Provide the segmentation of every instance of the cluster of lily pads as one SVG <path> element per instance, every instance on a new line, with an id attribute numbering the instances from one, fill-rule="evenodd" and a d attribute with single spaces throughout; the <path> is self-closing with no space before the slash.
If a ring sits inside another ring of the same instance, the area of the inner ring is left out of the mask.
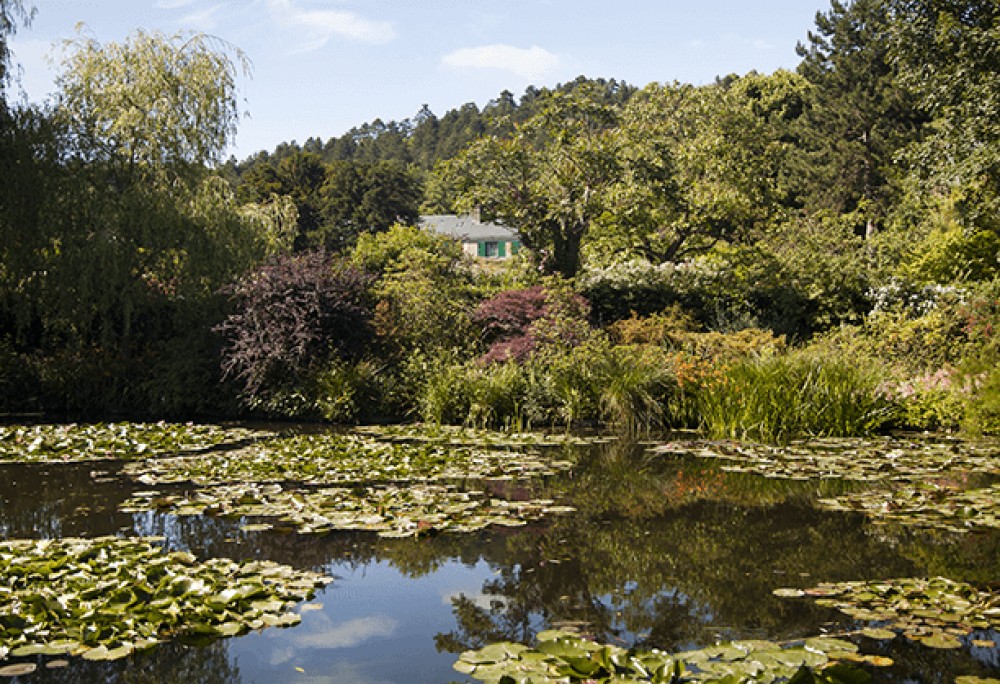
<path id="1" fill-rule="evenodd" d="M 93 539 L 15 540 L 0 542 L 0 575 L 5 579 L 0 589 L 0 658 L 41 655 L 79 655 L 88 660 L 115 660 L 169 639 L 201 641 L 233 636 L 270 626 L 292 626 L 301 620 L 292 609 L 297 602 L 310 598 L 332 578 L 267 561 L 236 562 L 223 558 L 200 562 L 188 552 L 166 552 L 151 538 L 130 539 L 103 537 Z"/>
<path id="2" fill-rule="evenodd" d="M 965 532 L 988 528 L 1000 528 L 1000 485 L 980 489 L 962 490 L 925 483 L 889 491 L 867 490 L 829 499 L 820 499 L 817 503 L 830 510 L 863 512 L 875 523 L 891 522 L 928 529 L 939 529 L 951 532 Z"/>
<path id="3" fill-rule="evenodd" d="M 1000 446 L 995 442 L 971 442 L 941 438 L 933 441 L 892 437 L 875 439 L 817 439 L 797 441 L 784 446 L 729 442 L 685 442 L 669 443 L 652 448 L 653 453 L 664 455 L 685 455 L 722 460 L 724 471 L 759 474 L 765 477 L 797 480 L 832 479 L 863 481 L 920 481 L 933 476 L 965 472 L 1000 474 Z"/>
<path id="4" fill-rule="evenodd" d="M 77 461 L 101 459 L 136 459 L 159 455 L 206 450 L 227 442 L 256 438 L 269 434 L 242 428 L 223 427 L 211 425 L 160 423 L 128 423 L 0 426 L 0 461 L 34 462 L 43 461 Z"/>
<path id="5" fill-rule="evenodd" d="M 251 484 L 223 485 L 197 489 L 192 494 L 166 495 L 156 491 L 139 492 L 121 505 L 126 512 L 157 510 L 180 515 L 203 515 L 262 518 L 274 522 L 252 523 L 243 529 L 260 530 L 276 527 L 292 529 L 300 533 L 323 533 L 335 530 L 370 530 L 384 537 L 407 537 L 439 531 L 471 532 L 493 525 L 516 527 L 543 516 L 572 511 L 570 507 L 558 506 L 552 500 L 512 501 L 490 497 L 482 492 L 462 491 L 452 485 L 415 483 L 404 486 L 374 485 L 354 488 L 284 489 L 278 484 L 263 485 Z"/>
<path id="6" fill-rule="evenodd" d="M 826 583 L 807 589 L 780 588 L 773 593 L 785 598 L 812 597 L 817 604 L 835 608 L 857 620 L 873 623 L 860 632 L 866 636 L 876 639 L 893 639 L 899 634 L 933 648 L 951 649 L 963 647 L 962 638 L 968 638 L 974 630 L 1000 629 L 1000 594 L 978 589 L 968 584 L 941 577 Z M 971 640 L 972 646 L 995 647 L 994 641 Z"/>
<path id="7" fill-rule="evenodd" d="M 864 661 L 866 657 L 857 655 L 858 647 L 849 641 L 824 637 L 809 639 L 794 645 L 783 645 L 765 641 L 737 641 L 671 655 L 657 650 L 642 652 L 590 641 L 568 632 L 551 630 L 538 633 L 535 648 L 509 642 L 495 643 L 481 649 L 462 653 L 454 666 L 457 671 L 489 684 L 500 684 L 508 682 L 559 683 L 649 682 L 666 684 L 683 682 L 748 681 L 817 681 L 803 674 L 822 670 L 822 682 L 852 684 L 870 679 L 854 666 L 837 662 L 848 658 Z"/>
<path id="8" fill-rule="evenodd" d="M 496 447 L 535 446 L 539 447 L 560 446 L 586 446 L 609 442 L 610 438 L 603 436 L 583 436 L 565 432 L 532 432 L 499 431 L 463 426 L 439 425 L 424 423 L 377 426 L 363 426 L 354 429 L 356 433 L 387 441 L 426 442 L 441 444 Z"/>
<path id="9" fill-rule="evenodd" d="M 425 481 L 449 479 L 505 479 L 551 475 L 573 467 L 570 461 L 544 458 L 538 454 L 469 447 L 456 447 L 426 443 L 397 443 L 383 441 L 357 434 L 332 434 L 296 435 L 295 436 L 265 440 L 242 449 L 202 454 L 196 456 L 153 459 L 127 464 L 125 472 L 142 482 L 152 485 L 189 481 L 203 485 L 222 484 L 232 482 L 278 482 L 291 481 L 314 484 L 384 481 Z"/>

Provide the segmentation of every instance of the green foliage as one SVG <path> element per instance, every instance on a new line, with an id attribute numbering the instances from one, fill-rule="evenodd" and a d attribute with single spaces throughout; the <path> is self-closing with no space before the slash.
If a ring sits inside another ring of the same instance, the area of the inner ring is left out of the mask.
<path id="1" fill-rule="evenodd" d="M 855 359 L 820 358 L 811 354 L 799 352 L 738 362 L 725 370 L 719 380 L 706 386 L 700 396 L 701 413 L 706 431 L 716 438 L 750 439 L 768 442 L 780 442 L 807 435 L 848 436 L 869 434 L 888 421 L 892 414 L 891 403 L 878 391 L 882 378 L 875 369 L 860 366 Z"/>
<path id="2" fill-rule="evenodd" d="M 890 57 L 892 14 L 889 3 L 879 0 L 832 1 L 829 11 L 817 13 L 815 28 L 797 48 L 803 58 L 798 70 L 814 87 L 801 125 L 794 130 L 797 141 L 791 162 L 799 201 L 810 212 L 827 211 L 837 214 L 854 214 L 861 234 L 873 234 L 891 211 L 898 189 L 894 164 L 897 153 L 910 141 L 916 139 L 924 119 L 912 95 L 902 84 Z"/>
<path id="3" fill-rule="evenodd" d="M 996 48 L 1000 23 L 1000 7 L 987 0 L 892 0 L 886 4 L 894 14 L 894 21 L 888 33 L 892 63 L 899 72 L 901 81 L 915 94 L 920 105 L 932 117 L 925 136 L 906 151 L 912 186 L 910 201 L 920 202 L 924 197 L 958 195 L 957 209 L 964 228 L 997 229 L 996 218 L 1000 202 L 1000 177 L 998 173 L 998 113 L 1000 109 L 1000 88 L 996 76 Z"/>
<path id="4" fill-rule="evenodd" d="M 102 45 L 95 40 L 80 38 L 68 42 L 62 73 L 57 82 L 60 92 L 57 110 L 85 157 L 92 159 L 109 159 L 121 165 L 124 172 L 164 170 L 173 167 L 219 161 L 234 132 L 239 113 L 235 87 L 240 65 L 245 73 L 250 68 L 244 54 L 222 41 L 200 34 L 165 35 L 138 31 L 125 42 Z"/>
<path id="5" fill-rule="evenodd" d="M 511 132 L 483 137 L 471 145 L 447 166 L 445 173 L 456 180 L 460 194 L 459 208 L 481 207 L 485 215 L 496 218 L 518 232 L 521 241 L 531 252 L 539 267 L 546 273 L 572 277 L 579 267 L 581 244 L 592 222 L 603 213 L 602 194 L 619 174 L 614 129 L 618 111 L 602 99 L 600 87 L 580 89 L 568 95 L 557 93 L 548 98 L 539 113 Z"/>
<path id="6" fill-rule="evenodd" d="M 975 434 L 1000 434 L 1000 371 L 995 367 L 975 377 L 976 389 L 974 397 L 968 406 L 963 425 L 964 429 Z"/>
<path id="7" fill-rule="evenodd" d="M 454 364 L 443 368 L 429 377 L 420 394 L 421 418 L 429 422 L 505 427 L 604 424 L 624 434 L 637 434 L 666 427 L 684 416 L 679 389 L 669 353 L 652 348 L 611 346 L 605 337 L 594 336 L 571 348 L 549 347 L 525 361 L 482 365 L 475 363 Z"/>
<path id="8" fill-rule="evenodd" d="M 852 643 L 830 638 L 809 639 L 804 646 L 785 646 L 765 641 L 737 641 L 717 644 L 703 649 L 668 654 L 658 650 L 649 652 L 593 642 L 572 633 L 546 629 L 537 635 L 538 643 L 534 648 L 511 642 L 492 643 L 477 650 L 463 652 L 454 666 L 457 671 L 484 682 L 505 684 L 517 682 L 607 684 L 618 682 L 649 682 L 655 684 L 676 684 L 702 682 L 786 681 L 793 684 L 870 684 L 871 676 L 859 668 L 830 662 L 840 655 L 853 655 L 858 648 Z"/>
<path id="9" fill-rule="evenodd" d="M 776 82 L 796 78 L 781 71 L 773 77 L 749 76 L 746 81 L 697 87 L 686 85 L 650 85 L 632 98 L 622 114 L 618 151 L 620 181 L 609 189 L 607 207 L 610 244 L 596 244 L 593 251 L 609 253 L 611 244 L 657 263 L 679 261 L 704 252 L 720 241 L 739 242 L 752 236 L 775 210 L 773 181 L 782 151 L 776 133 L 768 127 L 768 110 L 782 108 L 780 94 L 771 99 L 764 95 L 774 81 L 774 93 L 783 89 Z"/>
<path id="10" fill-rule="evenodd" d="M 899 268 L 900 277 L 915 283 L 960 283 L 988 281 L 1000 276 L 1000 235 L 995 230 L 975 227 L 964 228 L 954 194 L 927 208 L 917 232 L 926 235 L 923 240 L 912 245 L 906 260 Z"/>

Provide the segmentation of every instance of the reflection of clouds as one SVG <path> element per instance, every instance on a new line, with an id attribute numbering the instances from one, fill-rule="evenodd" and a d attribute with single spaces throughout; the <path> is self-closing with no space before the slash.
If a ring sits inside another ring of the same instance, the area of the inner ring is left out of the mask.
<path id="1" fill-rule="evenodd" d="M 392 636 L 400 623 L 393 618 L 377 615 L 335 623 L 326 615 L 321 613 L 313 613 L 290 633 L 282 632 L 280 636 L 282 641 L 287 647 L 274 650 L 271 657 L 271 665 L 279 665 L 291 661 L 300 650 L 320 649 L 325 650 L 352 648 L 374 638 L 387 638 Z"/>

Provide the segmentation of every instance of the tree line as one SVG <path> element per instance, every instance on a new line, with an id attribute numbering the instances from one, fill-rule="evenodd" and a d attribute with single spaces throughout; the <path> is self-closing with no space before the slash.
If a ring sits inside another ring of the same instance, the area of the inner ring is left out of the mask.
<path id="1" fill-rule="evenodd" d="M 615 80 L 580 78 L 553 88 L 528 88 L 519 99 L 506 90 L 482 108 L 470 103 L 438 117 L 425 106 L 411 120 L 367 123 L 335 138 L 283 144 L 242 161 L 223 158 L 238 120 L 234 91 L 246 59 L 237 47 L 199 34 L 136 33 L 123 43 L 69 40 L 55 99 L 41 106 L 0 102 L 0 366 L 7 410 L 122 411 L 175 414 L 260 412 L 351 420 L 421 415 L 465 419 L 490 402 L 474 397 L 505 359 L 542 363 L 533 377 L 507 377 L 521 386 L 507 413 L 558 422 L 614 413 L 628 402 L 607 396 L 608 378 L 637 364 L 638 346 L 698 349 L 726 357 L 735 347 L 772 348 L 777 337 L 805 345 L 854 329 L 863 337 L 887 320 L 872 313 L 891 311 L 894 329 L 927 341 L 928 314 L 937 310 L 941 359 L 953 364 L 983 358 L 989 335 L 971 352 L 969 332 L 959 333 L 970 300 L 988 309 L 1000 264 L 998 95 L 1000 8 L 989 0 L 833 0 L 800 44 L 797 69 L 723 76 L 702 87 L 669 81 L 637 87 Z M 465 260 L 455 245 L 414 228 L 420 214 L 473 210 L 516 229 L 526 249 L 503 270 Z M 9 80 L 8 38 L 32 18 L 21 0 L 0 0 L 0 77 Z M 588 359 L 606 360 L 603 379 L 582 390 L 560 374 Z M 675 390 L 682 372 L 659 351 L 638 364 Z M 460 384 L 471 394 L 460 408 L 441 402 Z M 663 388 L 646 388 L 650 406 Z M 720 347 L 715 335 L 738 334 Z"/>

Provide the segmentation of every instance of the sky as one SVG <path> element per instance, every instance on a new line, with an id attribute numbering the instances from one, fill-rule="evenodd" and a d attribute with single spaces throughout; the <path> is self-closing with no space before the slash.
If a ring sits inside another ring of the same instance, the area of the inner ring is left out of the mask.
<path id="1" fill-rule="evenodd" d="M 8 98 L 42 102 L 54 89 L 63 41 L 74 38 L 82 21 L 84 35 L 104 43 L 123 40 L 137 28 L 169 34 L 194 30 L 219 37 L 241 49 L 252 62 L 252 74 L 238 83 L 242 110 L 246 112 L 229 153 L 241 159 L 284 142 L 339 136 L 351 128 L 380 118 L 384 121 L 409 119 L 426 103 L 437 116 L 471 101 L 481 107 L 507 89 L 519 98 L 527 86 L 554 86 L 580 76 L 614 79 L 641 87 L 652 82 L 708 83 L 720 75 L 793 69 L 799 61 L 794 49 L 814 25 L 815 13 L 829 9 L 829 0 L 33 0 L 38 13 L 29 27 L 20 29 L 10 43 L 21 81 L 8 90 Z"/>

